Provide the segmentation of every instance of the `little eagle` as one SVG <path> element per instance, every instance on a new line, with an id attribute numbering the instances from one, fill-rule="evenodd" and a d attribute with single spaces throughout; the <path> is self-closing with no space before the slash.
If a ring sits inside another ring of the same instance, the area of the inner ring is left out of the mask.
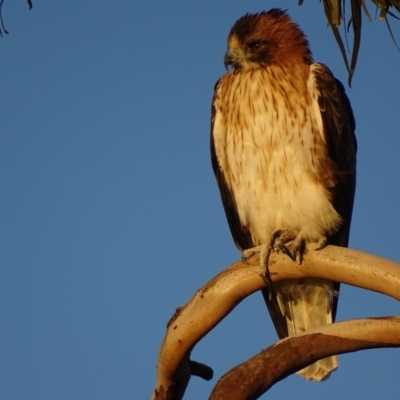
<path id="1" fill-rule="evenodd" d="M 300 263 L 307 243 L 316 242 L 319 249 L 329 244 L 347 247 L 355 192 L 356 156 L 355 122 L 350 103 L 343 86 L 333 75 L 326 65 L 314 62 L 306 36 L 284 10 L 272 9 L 270 11 L 244 15 L 233 25 L 228 38 L 228 48 L 224 60 L 225 66 L 232 68 L 216 82 L 212 105 L 211 128 L 211 153 L 212 163 L 229 226 L 236 245 L 241 252 L 260 246 L 271 245 L 273 249 L 282 249 L 295 260 L 299 257 Z M 303 279 L 284 283 L 276 283 L 264 290 L 263 295 L 278 335 L 282 338 L 333 322 L 335 318 L 339 291 L 339 283 L 318 279 Z M 307 379 L 319 381 L 327 378 L 338 366 L 337 355 L 318 361 L 298 372 Z"/>

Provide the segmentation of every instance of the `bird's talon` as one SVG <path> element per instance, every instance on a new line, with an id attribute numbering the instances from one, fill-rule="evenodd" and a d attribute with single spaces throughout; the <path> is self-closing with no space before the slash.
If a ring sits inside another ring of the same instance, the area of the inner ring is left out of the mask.
<path id="1" fill-rule="evenodd" d="M 273 251 L 274 249 L 275 241 L 281 236 L 282 236 L 283 231 L 280 229 L 273 233 L 273 235 L 271 237 L 270 242 L 270 246 Z"/>
<path id="2" fill-rule="evenodd" d="M 293 247 L 294 261 L 297 261 L 297 255 L 298 257 L 298 261 L 299 265 L 301 265 L 303 260 L 303 257 L 305 252 L 306 246 L 306 242 L 300 233 L 297 238 L 295 240 L 293 244 Z"/>
<path id="3" fill-rule="evenodd" d="M 314 250 L 321 250 L 327 246 L 328 245 L 327 240 L 327 239 L 328 238 L 324 237 L 322 238 L 318 241 L 317 248 L 316 246 Z"/>
<path id="4" fill-rule="evenodd" d="M 292 261 L 296 261 L 296 259 L 295 254 L 292 254 L 292 253 L 288 248 L 287 246 L 280 242 L 277 245 L 278 249 L 282 251 L 282 253 L 283 253 L 288 256 L 288 257 L 292 259 Z"/>
<path id="5" fill-rule="evenodd" d="M 296 235 L 291 230 L 284 228 L 285 229 L 280 229 L 273 233 L 271 237 L 270 243 L 271 251 L 279 250 L 290 258 L 291 260 L 296 261 L 296 253 L 290 251 L 286 244 L 295 239 Z"/>

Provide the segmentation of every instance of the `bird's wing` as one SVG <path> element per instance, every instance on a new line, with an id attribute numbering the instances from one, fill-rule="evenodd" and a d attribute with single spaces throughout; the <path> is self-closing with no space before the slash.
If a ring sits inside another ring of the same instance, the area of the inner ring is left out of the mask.
<path id="1" fill-rule="evenodd" d="M 350 102 L 340 81 L 335 78 L 327 66 L 320 63 L 315 63 L 310 66 L 310 75 L 308 81 L 309 92 L 313 101 L 314 114 L 319 126 L 320 133 L 326 145 L 328 155 L 335 167 L 336 185 L 329 189 L 332 196 L 332 204 L 342 219 L 342 223 L 338 231 L 328 238 L 328 244 L 347 247 L 348 243 L 355 191 L 356 177 L 356 160 L 357 144 L 355 136 L 355 121 Z M 333 311 L 333 321 L 335 319 L 338 297 L 334 295 Z M 336 284 L 335 290 L 339 291 L 340 284 Z"/>
<path id="2" fill-rule="evenodd" d="M 241 224 L 235 201 L 227 182 L 227 175 L 224 170 L 227 166 L 218 159 L 217 153 L 222 153 L 222 151 L 218 152 L 219 144 L 216 138 L 225 136 L 226 127 L 223 123 L 220 113 L 219 102 L 220 93 L 219 91 L 222 78 L 215 84 L 214 93 L 212 104 L 211 117 L 211 134 L 210 136 L 211 158 L 213 170 L 220 190 L 221 197 L 230 230 L 236 245 L 241 251 L 254 247 L 250 233 Z"/>

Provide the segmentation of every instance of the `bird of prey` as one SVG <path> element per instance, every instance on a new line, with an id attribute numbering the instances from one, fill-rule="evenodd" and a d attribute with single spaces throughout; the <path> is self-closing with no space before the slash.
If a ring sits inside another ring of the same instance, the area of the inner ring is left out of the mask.
<path id="1" fill-rule="evenodd" d="M 212 105 L 211 128 L 211 159 L 229 226 L 236 245 L 241 252 L 258 246 L 269 245 L 276 249 L 283 249 L 295 260 L 302 257 L 307 243 L 316 242 L 319 249 L 329 244 L 347 247 L 355 190 L 356 148 L 355 123 L 350 103 L 343 86 L 323 63 L 314 63 L 306 36 L 284 10 L 272 9 L 270 11 L 244 15 L 233 25 L 228 38 L 228 49 L 224 57 L 225 66 L 232 68 L 216 82 Z M 282 338 L 333 322 L 335 318 L 339 291 L 339 283 L 318 279 L 302 279 L 268 286 L 263 295 L 278 335 Z M 327 378 L 338 366 L 337 355 L 320 360 L 298 372 L 308 380 L 320 381 Z"/>

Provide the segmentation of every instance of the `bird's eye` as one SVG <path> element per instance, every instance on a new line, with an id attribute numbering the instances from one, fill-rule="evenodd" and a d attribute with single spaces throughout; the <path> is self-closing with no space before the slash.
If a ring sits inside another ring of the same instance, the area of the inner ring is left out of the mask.
<path id="1" fill-rule="evenodd" d="M 248 44 L 248 47 L 252 50 L 257 50 L 261 48 L 262 47 L 262 43 L 259 41 L 253 41 Z"/>

